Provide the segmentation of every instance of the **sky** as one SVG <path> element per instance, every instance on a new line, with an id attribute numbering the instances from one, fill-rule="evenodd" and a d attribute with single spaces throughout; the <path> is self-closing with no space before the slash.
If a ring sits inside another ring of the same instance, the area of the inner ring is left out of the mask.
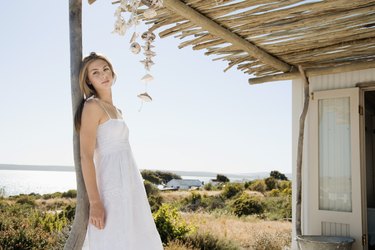
<path id="1" fill-rule="evenodd" d="M 286 173 L 291 173 L 292 166 L 291 125 L 291 81 L 282 81 L 249 86 L 248 80 L 251 76 L 233 68 L 226 72 L 227 62 L 211 60 L 219 56 L 204 56 L 205 50 L 193 50 L 190 46 L 178 50 L 178 45 L 189 38 L 183 40 L 173 37 L 160 38 L 157 34 L 165 28 L 156 30 L 154 65 L 149 72 L 156 78 L 148 86 L 147 91 L 153 99 L 139 110 L 141 102 L 137 95 L 146 89 L 140 80 L 146 72 L 139 61 L 144 59 L 144 54 L 133 55 L 129 49 L 129 43 L 134 27 L 123 36 L 112 34 L 115 20 L 114 12 L 117 6 L 108 1 L 100 0 L 90 5 L 84 0 L 82 14 L 83 56 L 95 51 L 105 54 L 111 61 L 117 74 L 117 80 L 113 88 L 113 103 L 122 110 L 130 132 L 130 142 L 138 168 L 145 169 L 199 171 L 209 171 L 219 173 L 247 173 L 277 170 Z M 0 109 L 0 164 L 45 165 L 73 166 L 73 135 L 70 74 L 69 15 L 69 1 L 36 0 L 32 1 L 0 1 L 1 56 L 0 79 L 1 90 Z M 147 30 L 147 25 L 143 24 L 136 28 L 139 34 Z"/>

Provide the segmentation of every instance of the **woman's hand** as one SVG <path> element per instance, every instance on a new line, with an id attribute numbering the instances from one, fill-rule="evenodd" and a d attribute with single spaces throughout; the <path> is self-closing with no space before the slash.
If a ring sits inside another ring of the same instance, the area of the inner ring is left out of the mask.
<path id="1" fill-rule="evenodd" d="M 90 202 L 90 209 L 89 222 L 99 229 L 104 229 L 105 223 L 105 212 L 104 207 L 101 201 Z"/>

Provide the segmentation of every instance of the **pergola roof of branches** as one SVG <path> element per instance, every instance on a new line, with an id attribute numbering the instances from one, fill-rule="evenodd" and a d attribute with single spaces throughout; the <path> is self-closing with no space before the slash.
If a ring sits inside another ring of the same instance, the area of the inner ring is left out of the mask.
<path id="1" fill-rule="evenodd" d="M 297 66 L 300 65 L 306 70 L 307 76 L 347 71 L 375 67 L 375 0 L 354 1 L 350 0 L 312 1 L 300 0 L 164 0 L 164 7 L 157 10 L 157 16 L 151 19 L 143 19 L 161 38 L 171 36 L 183 39 L 178 48 L 191 47 L 195 50 L 205 49 L 205 55 L 215 55 L 214 60 L 223 60 L 228 61 L 228 66 L 224 71 L 234 67 L 256 78 L 249 79 L 250 83 L 258 83 L 267 81 L 289 79 L 299 77 Z M 142 0 L 143 5 L 147 5 L 150 0 Z M 142 14 L 145 6 L 141 7 L 138 13 Z M 88 0 L 92 3 L 96 0 Z"/>

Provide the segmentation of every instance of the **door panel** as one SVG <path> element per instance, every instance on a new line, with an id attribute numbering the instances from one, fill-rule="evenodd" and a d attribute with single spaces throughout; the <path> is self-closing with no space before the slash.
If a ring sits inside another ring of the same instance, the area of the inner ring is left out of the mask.
<path id="1" fill-rule="evenodd" d="M 309 219 L 308 234 L 326 235 L 347 236 L 353 237 L 356 241 L 353 249 L 361 249 L 362 226 L 360 168 L 359 131 L 359 116 L 358 111 L 359 103 L 359 92 L 358 88 L 349 88 L 333 90 L 314 92 L 310 107 L 309 130 L 310 151 L 308 175 L 309 177 L 309 187 L 307 191 L 309 201 L 308 214 Z"/>

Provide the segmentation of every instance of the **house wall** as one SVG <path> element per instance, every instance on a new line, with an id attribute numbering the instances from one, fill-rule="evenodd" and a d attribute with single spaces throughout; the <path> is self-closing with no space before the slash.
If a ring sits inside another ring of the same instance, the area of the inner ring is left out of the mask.
<path id="1" fill-rule="evenodd" d="M 358 71 L 335 74 L 312 77 L 309 79 L 310 85 L 310 92 L 317 91 L 335 89 L 355 87 L 356 83 L 375 81 L 375 69 L 367 69 Z M 293 240 L 292 249 L 298 249 L 295 240 L 295 217 L 296 191 L 296 169 L 299 126 L 299 119 L 303 106 L 303 83 L 300 79 L 292 81 L 292 161 L 293 165 L 292 169 L 293 175 L 293 193 L 292 197 L 293 201 L 293 216 L 292 220 L 293 226 Z M 309 199 L 307 198 L 306 191 L 309 184 L 308 172 L 303 170 L 302 177 L 303 182 L 302 193 L 302 198 L 303 202 L 302 207 L 302 230 L 305 234 L 309 234 L 309 222 L 307 218 L 307 214 L 309 206 Z M 308 150 L 309 140 L 307 131 L 309 131 L 309 118 L 307 114 L 305 127 L 304 140 L 303 163 L 302 169 L 304 170 L 308 169 L 309 155 L 307 154 Z"/>

